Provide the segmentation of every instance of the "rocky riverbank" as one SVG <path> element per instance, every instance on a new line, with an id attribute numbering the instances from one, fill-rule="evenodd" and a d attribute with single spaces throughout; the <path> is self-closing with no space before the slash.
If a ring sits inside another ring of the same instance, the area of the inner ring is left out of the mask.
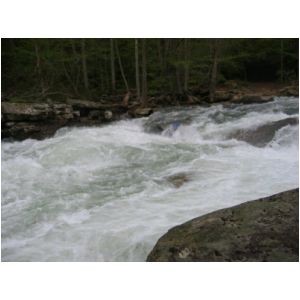
<path id="1" fill-rule="evenodd" d="M 146 261 L 179 261 L 186 262 L 188 261 L 201 262 L 244 261 L 299 261 L 299 189 L 295 189 L 257 200 L 244 203 L 240 205 L 220 210 L 194 219 L 171 229 L 163 236 L 159 240 L 149 255 Z"/>
<path id="2" fill-rule="evenodd" d="M 169 94 L 153 96 L 148 99 L 147 104 L 142 106 L 132 95 L 128 95 L 123 98 L 119 96 L 115 100 L 111 99 L 102 99 L 93 101 L 69 99 L 62 103 L 55 103 L 49 100 L 45 103 L 41 102 L 15 102 L 8 99 L 1 104 L 2 111 L 1 112 L 2 138 L 12 138 L 18 140 L 23 140 L 27 138 L 41 139 L 52 136 L 58 129 L 64 126 L 88 126 L 99 125 L 124 118 L 144 117 L 149 115 L 156 110 L 168 106 L 210 105 L 207 89 L 196 89 L 188 93 L 180 94 Z M 289 86 L 274 85 L 268 86 L 253 85 L 244 86 L 238 85 L 234 82 L 230 82 L 220 87 L 216 92 L 214 103 L 241 103 L 245 104 L 256 103 L 262 103 L 272 101 L 275 96 L 298 96 L 298 88 L 297 84 Z"/>

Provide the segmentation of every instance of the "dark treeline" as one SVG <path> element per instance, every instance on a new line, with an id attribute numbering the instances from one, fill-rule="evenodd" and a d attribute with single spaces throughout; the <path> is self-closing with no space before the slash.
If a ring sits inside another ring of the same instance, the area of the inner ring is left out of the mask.
<path id="1" fill-rule="evenodd" d="M 210 90 L 210 97 L 213 97 L 216 85 L 221 84 L 227 80 L 235 80 L 260 82 L 286 82 L 298 79 L 298 58 L 299 46 L 298 39 L 193 39 L 177 38 L 175 39 L 2 39 L 2 98 L 33 97 L 42 98 L 51 97 L 80 97 L 97 99 L 99 96 L 131 93 L 136 95 L 143 102 L 151 95 L 167 93 L 173 93 L 180 94 L 203 86 Z"/>

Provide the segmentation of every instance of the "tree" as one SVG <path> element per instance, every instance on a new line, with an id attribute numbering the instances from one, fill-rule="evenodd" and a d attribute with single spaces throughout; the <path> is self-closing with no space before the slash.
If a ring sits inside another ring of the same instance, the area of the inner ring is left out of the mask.
<path id="1" fill-rule="evenodd" d="M 115 72 L 115 65 L 114 48 L 114 41 L 111 37 L 110 42 L 110 54 L 111 70 L 111 79 L 112 93 L 115 93 L 116 89 L 116 85 Z"/>
<path id="2" fill-rule="evenodd" d="M 136 87 L 137 99 L 140 99 L 140 86 L 139 69 L 139 54 L 138 39 L 135 39 L 135 73 Z"/>
<path id="3" fill-rule="evenodd" d="M 128 84 L 124 71 L 121 59 L 119 52 L 119 50 L 117 42 L 117 40 L 115 44 L 116 49 L 116 53 L 120 69 L 121 74 L 126 88 L 126 91 L 129 92 L 129 88 Z"/>
<path id="4" fill-rule="evenodd" d="M 87 67 L 86 58 L 85 40 L 84 38 L 82 39 L 81 40 L 81 47 L 82 65 L 83 79 L 85 91 L 89 94 L 89 83 Z"/>
<path id="5" fill-rule="evenodd" d="M 298 79 L 299 45 L 298 39 L 174 39 L 68 39 L 31 39 L 16 38 L 1 40 L 2 92 L 7 98 L 26 99 L 42 101 L 48 97 L 54 97 L 63 101 L 66 95 L 70 97 L 97 97 L 103 95 L 114 95 L 118 91 L 125 94 L 131 86 L 135 86 L 137 97 L 145 106 L 149 95 L 165 93 L 180 93 L 188 90 L 198 92 L 200 87 L 210 90 L 209 100 L 213 100 L 217 83 L 226 80 L 269 81 L 293 81 Z"/>
<path id="6" fill-rule="evenodd" d="M 44 94 L 45 92 L 45 86 L 42 74 L 41 66 L 41 62 L 39 46 L 36 40 L 37 39 L 33 39 L 34 46 L 36 59 L 36 72 L 37 72 L 40 84 L 41 93 Z"/>
<path id="7" fill-rule="evenodd" d="M 147 101 L 147 94 L 148 90 L 147 83 L 147 66 L 146 49 L 146 39 L 143 38 L 142 41 L 142 103 L 145 105 Z"/>
<path id="8" fill-rule="evenodd" d="M 284 66 L 283 62 L 284 50 L 284 41 L 281 37 L 280 42 L 280 80 L 282 84 L 284 80 Z"/>
<path id="9" fill-rule="evenodd" d="M 213 102 L 215 95 L 217 80 L 218 63 L 220 47 L 220 40 L 218 39 L 213 39 L 211 43 L 211 48 L 212 64 L 210 80 L 209 87 L 209 99 L 212 103 Z"/>
<path id="10" fill-rule="evenodd" d="M 184 90 L 186 91 L 188 90 L 189 72 L 189 39 L 185 38 L 184 41 L 184 74 Z"/>

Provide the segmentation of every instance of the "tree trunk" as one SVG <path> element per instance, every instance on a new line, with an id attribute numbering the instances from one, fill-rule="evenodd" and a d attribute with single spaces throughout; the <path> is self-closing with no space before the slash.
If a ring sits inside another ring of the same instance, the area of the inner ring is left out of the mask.
<path id="1" fill-rule="evenodd" d="M 127 92 L 129 92 L 129 88 L 128 84 L 124 71 L 121 60 L 118 47 L 117 40 L 115 43 L 116 51 L 116 53 L 120 69 L 121 73 L 126 89 Z"/>
<path id="2" fill-rule="evenodd" d="M 71 76 L 71 75 L 68 71 L 64 61 L 63 62 L 63 68 L 66 78 L 69 82 L 72 87 L 73 91 L 77 97 L 78 93 L 79 94 L 77 89 L 76 82 L 75 84 Z"/>
<path id="3" fill-rule="evenodd" d="M 111 69 L 111 75 L 112 93 L 115 93 L 116 89 L 116 85 L 115 72 L 115 65 L 114 48 L 114 43 L 113 39 L 110 39 L 110 53 Z"/>
<path id="4" fill-rule="evenodd" d="M 38 44 L 34 38 L 33 41 L 35 50 L 36 60 L 36 70 L 38 75 L 39 85 L 40 83 L 41 93 L 44 94 L 45 92 L 45 86 L 42 74 L 41 65 L 41 63 L 40 52 Z"/>
<path id="5" fill-rule="evenodd" d="M 125 95 L 123 99 L 123 103 L 121 104 L 125 107 L 128 107 L 129 101 L 131 94 L 129 90 Z"/>
<path id="6" fill-rule="evenodd" d="M 111 88 L 110 76 L 109 67 L 109 59 L 107 55 L 105 53 L 104 56 L 104 71 L 105 87 L 105 92 L 109 92 Z"/>
<path id="7" fill-rule="evenodd" d="M 81 68 L 80 61 L 80 57 L 77 52 L 75 43 L 73 39 L 71 39 L 71 45 L 74 58 L 75 62 L 76 75 L 75 84 L 77 90 L 78 92 L 78 88 L 80 79 Z"/>
<path id="8" fill-rule="evenodd" d="M 284 81 L 284 65 L 283 61 L 284 51 L 284 42 L 283 44 L 284 40 L 282 38 L 280 41 L 280 80 L 282 84 Z"/>
<path id="9" fill-rule="evenodd" d="M 212 66 L 210 79 L 209 94 L 209 98 L 210 102 L 213 102 L 215 97 L 216 86 L 217 82 L 217 74 L 218 62 L 220 46 L 220 42 L 219 39 L 213 39 L 212 44 L 211 50 L 212 52 Z"/>
<path id="10" fill-rule="evenodd" d="M 142 102 L 144 106 L 147 102 L 147 67 L 146 50 L 146 39 L 142 39 Z"/>
<path id="11" fill-rule="evenodd" d="M 140 86 L 139 69 L 139 56 L 138 43 L 138 39 L 135 39 L 135 73 L 136 85 L 136 89 L 137 99 L 140 100 Z"/>
<path id="12" fill-rule="evenodd" d="M 186 37 L 184 40 L 184 59 L 185 63 L 184 68 L 184 90 L 186 91 L 188 90 L 189 72 L 189 41 Z"/>
<path id="13" fill-rule="evenodd" d="M 82 65 L 83 77 L 84 87 L 87 93 L 89 93 L 89 84 L 88 75 L 86 59 L 85 41 L 84 37 L 82 40 L 81 38 L 81 47 Z"/>
<path id="14" fill-rule="evenodd" d="M 177 89 L 179 94 L 182 94 L 182 90 L 180 76 L 180 71 L 178 66 L 176 66 L 176 79 Z"/>

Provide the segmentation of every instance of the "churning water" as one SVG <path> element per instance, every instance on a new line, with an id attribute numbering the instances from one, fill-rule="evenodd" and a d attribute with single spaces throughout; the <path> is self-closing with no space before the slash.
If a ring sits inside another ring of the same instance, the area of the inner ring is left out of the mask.
<path id="1" fill-rule="evenodd" d="M 121 121 L 102 127 L 76 128 L 63 128 L 53 137 L 42 141 L 28 140 L 21 142 L 2 142 L 2 261 L 144 261 L 158 238 L 173 226 L 215 210 L 294 188 L 298 186 L 298 125 L 288 125 L 276 130 L 274 137 L 263 147 L 257 147 L 232 137 L 235 131 L 254 129 L 262 125 L 292 117 L 298 117 L 298 98 L 278 98 L 273 102 L 264 104 L 199 107 L 172 109 L 157 112 L 148 118 Z M 181 186 L 175 186 L 169 178 L 176 175 L 188 178 Z"/>

